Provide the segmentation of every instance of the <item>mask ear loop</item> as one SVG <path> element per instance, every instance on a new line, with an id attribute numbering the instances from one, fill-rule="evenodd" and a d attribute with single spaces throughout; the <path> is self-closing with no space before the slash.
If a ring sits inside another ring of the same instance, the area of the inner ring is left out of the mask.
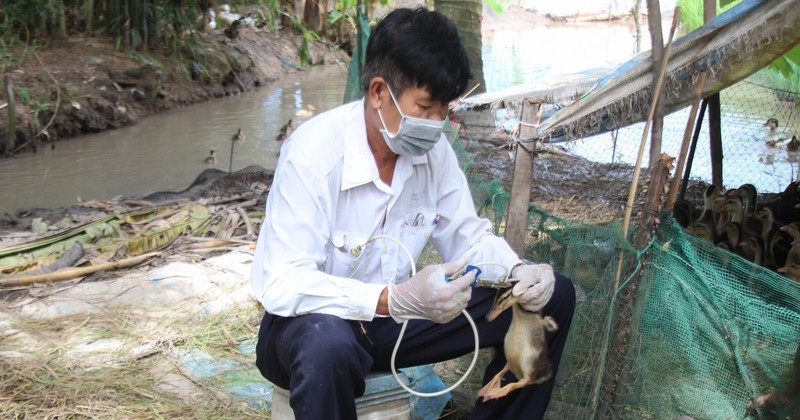
<path id="1" fill-rule="evenodd" d="M 397 132 L 393 133 L 389 131 L 384 119 L 383 120 L 382 114 L 380 108 L 376 108 L 381 122 L 383 126 L 383 130 L 392 138 L 396 136 L 399 131 L 399 124 Z M 389 93 L 393 103 L 398 111 L 401 117 L 401 124 L 403 118 L 406 118 L 402 111 L 399 107 L 399 105 L 396 100 L 387 81 L 386 86 Z"/>
<path id="2" fill-rule="evenodd" d="M 383 120 L 382 114 L 379 107 L 378 107 L 377 111 L 379 116 L 379 118 L 383 126 L 383 131 L 385 131 L 390 137 L 394 138 L 397 134 L 398 133 L 392 133 L 389 131 L 384 119 Z"/>
<path id="3" fill-rule="evenodd" d="M 395 98 L 391 89 L 387 83 L 386 85 L 389 92 L 391 98 L 396 108 L 401 116 L 401 117 L 405 118 L 406 116 L 400 108 L 396 98 Z"/>

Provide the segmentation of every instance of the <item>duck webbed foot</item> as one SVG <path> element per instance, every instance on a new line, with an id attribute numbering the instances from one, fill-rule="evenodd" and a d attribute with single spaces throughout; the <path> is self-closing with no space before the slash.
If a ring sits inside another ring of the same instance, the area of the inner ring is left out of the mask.
<path id="1" fill-rule="evenodd" d="M 499 372 L 478 392 L 478 397 L 484 397 L 484 400 L 487 400 L 485 395 L 500 389 L 501 387 L 503 377 L 510 369 L 509 365 L 507 365 Z"/>
<path id="2" fill-rule="evenodd" d="M 502 387 L 489 390 L 482 395 L 484 401 L 487 401 L 504 397 L 513 391 L 520 388 L 526 387 L 532 383 L 528 378 L 524 378 L 516 382 L 510 383 Z"/>

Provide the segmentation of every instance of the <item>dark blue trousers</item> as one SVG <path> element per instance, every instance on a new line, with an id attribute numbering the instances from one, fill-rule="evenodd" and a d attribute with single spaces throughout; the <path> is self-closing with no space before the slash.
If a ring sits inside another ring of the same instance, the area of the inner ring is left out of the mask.
<path id="1" fill-rule="evenodd" d="M 297 420 L 342 419 L 357 419 L 354 398 L 364 395 L 365 377 L 371 371 L 390 371 L 390 358 L 401 326 L 391 318 L 376 318 L 370 322 L 357 323 L 329 315 L 312 314 L 289 318 L 265 314 L 260 329 L 256 352 L 256 363 L 263 376 L 277 386 L 290 390 L 290 404 Z M 546 382 L 517 390 L 503 398 L 486 402 L 479 399 L 470 415 L 471 419 L 541 419 L 548 405 L 559 363 L 571 323 L 575 304 L 575 290 L 569 279 L 557 273 L 553 297 L 543 309 L 542 314 L 554 318 L 559 327 L 557 331 L 547 334 L 549 357 L 553 366 L 553 376 Z M 413 320 L 409 322 L 396 358 L 397 368 L 421 365 L 449 360 L 470 353 L 474 348 L 473 332 L 463 315 L 444 325 L 422 320 Z M 503 346 L 504 337 L 511 321 L 512 311 L 508 310 L 490 323 L 484 318 L 492 306 L 495 290 L 475 287 L 467 309 L 478 327 L 481 348 L 495 347 L 494 358 L 484 372 L 484 385 L 505 365 Z M 503 383 L 514 380 L 513 374 L 508 373 Z M 361 324 L 366 330 L 366 334 L 361 333 Z"/>

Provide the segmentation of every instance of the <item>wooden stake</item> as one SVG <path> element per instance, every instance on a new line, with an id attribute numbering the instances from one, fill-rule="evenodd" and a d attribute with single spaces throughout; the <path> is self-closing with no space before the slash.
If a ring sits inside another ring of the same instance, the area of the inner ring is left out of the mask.
<path id="1" fill-rule="evenodd" d="M 669 187 L 669 193 L 665 208 L 670 209 L 674 206 L 677 198 L 677 194 L 682 176 L 685 162 L 698 110 L 702 95 L 703 90 L 707 76 L 707 72 L 701 72 L 698 77 L 698 80 L 695 88 L 694 95 L 681 146 L 674 175 Z"/>
<path id="2" fill-rule="evenodd" d="M 515 164 L 512 182 L 511 195 L 507 211 L 507 219 L 505 237 L 510 246 L 520 257 L 524 256 L 524 241 L 527 230 L 528 212 L 533 171 L 533 159 L 529 148 L 534 144 L 531 140 L 535 138 L 541 116 L 542 106 L 541 102 L 534 102 L 525 99 L 522 106 L 521 125 L 519 132 L 519 141 L 515 153 Z"/>
<path id="3" fill-rule="evenodd" d="M 8 114 L 6 139 L 5 144 L 5 156 L 10 157 L 15 149 L 16 131 L 16 118 L 13 82 L 9 79 L 8 75 L 4 75 L 4 84 L 7 95 L 8 107 L 7 116 Z"/>

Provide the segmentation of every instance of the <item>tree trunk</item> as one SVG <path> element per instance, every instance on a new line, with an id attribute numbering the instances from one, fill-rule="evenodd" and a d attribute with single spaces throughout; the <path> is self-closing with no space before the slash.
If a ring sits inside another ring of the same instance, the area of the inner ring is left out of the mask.
<path id="1" fill-rule="evenodd" d="M 482 52 L 481 24 L 482 16 L 482 0 L 434 0 L 434 8 L 451 19 L 455 24 L 461 36 L 468 54 L 471 70 L 473 76 L 467 87 L 467 91 L 477 84 L 481 84 L 473 93 L 485 92 L 485 83 L 483 71 Z"/>
<path id="2" fill-rule="evenodd" d="M 712 184 L 720 188 L 723 188 L 723 155 L 721 129 L 721 104 L 719 92 L 707 97 L 708 109 L 709 142 L 712 174 Z M 704 0 L 704 22 L 707 22 L 716 16 L 716 2 L 712 0 Z"/>
<path id="3" fill-rule="evenodd" d="M 87 33 L 91 35 L 94 29 L 93 23 L 94 21 L 94 0 L 84 0 L 84 14 L 86 21 L 86 29 Z"/>
<path id="4" fill-rule="evenodd" d="M 280 26 L 283 28 L 293 28 L 294 24 L 292 18 L 297 14 L 295 2 L 294 0 L 280 0 L 280 9 L 281 13 L 280 20 Z"/>
<path id="5" fill-rule="evenodd" d="M 635 37 L 634 54 L 637 54 L 641 52 L 641 41 L 642 37 L 641 24 L 641 0 L 634 0 L 634 4 L 632 10 L 632 14 L 634 22 L 635 30 Z"/>
<path id="6" fill-rule="evenodd" d="M 307 28 L 314 31 L 319 33 L 321 30 L 321 15 L 320 11 L 319 0 L 306 0 L 304 9 L 303 20 Z"/>

